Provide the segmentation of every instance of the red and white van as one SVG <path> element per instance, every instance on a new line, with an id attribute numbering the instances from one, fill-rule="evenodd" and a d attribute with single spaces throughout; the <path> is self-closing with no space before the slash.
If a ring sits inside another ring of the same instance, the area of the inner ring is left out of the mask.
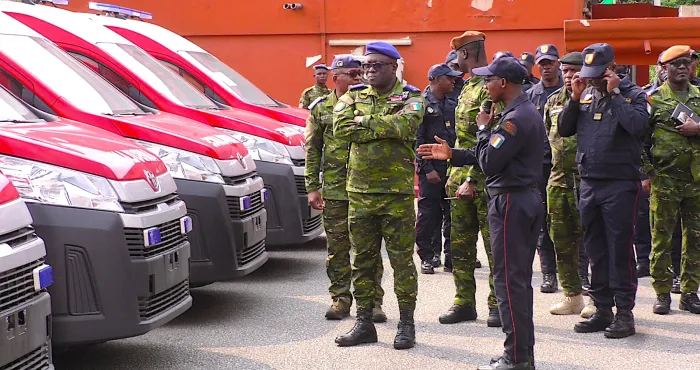
<path id="1" fill-rule="evenodd" d="M 46 112 L 89 124 L 136 141 L 161 157 L 166 164 L 178 187 L 178 195 L 187 205 L 188 214 L 193 220 L 194 231 L 188 235 L 192 248 L 190 285 L 199 286 L 248 274 L 267 261 L 268 255 L 265 249 L 266 215 L 264 204 L 266 193 L 262 178 L 256 174 L 254 162 L 244 145 L 230 136 L 208 125 L 179 116 L 158 111 L 138 104 L 82 63 L 39 34 L 8 15 L 0 12 L 0 84 L 30 104 Z"/>
<path id="2" fill-rule="evenodd" d="M 321 212 L 310 208 L 304 182 L 305 151 L 303 146 L 304 136 L 288 125 L 263 116 L 214 102 L 137 46 L 110 30 L 94 22 L 87 16 L 48 6 L 35 6 L 14 2 L 0 2 L 0 11 L 15 18 L 44 36 L 99 73 L 135 100 L 149 107 L 190 118 L 211 125 L 243 142 L 255 159 L 258 173 L 262 176 L 269 195 L 266 205 L 267 213 L 267 245 L 274 245 L 303 243 L 316 237 L 322 233 Z"/>
<path id="3" fill-rule="evenodd" d="M 77 122 L 58 118 L 31 107 L 0 86 L 0 169 L 13 184 L 29 208 L 37 235 L 44 240 L 46 247 L 46 261 L 53 269 L 54 284 L 50 286 L 52 321 L 52 342 L 58 346 L 98 342 L 140 335 L 165 324 L 187 310 L 192 304 L 188 283 L 190 250 L 186 235 L 192 228 L 192 221 L 186 214 L 185 203 L 177 197 L 175 182 L 162 161 L 144 148 L 115 134 Z"/>
<path id="4" fill-rule="evenodd" d="M 52 267 L 45 263 L 46 250 L 42 239 L 38 237 L 31 226 L 32 218 L 25 204 L 12 184 L 4 175 L 0 172 L 0 321 L 3 331 L 0 337 L 0 369 L 53 369 L 51 354 L 50 336 L 51 304 L 47 287 L 53 283 Z"/>

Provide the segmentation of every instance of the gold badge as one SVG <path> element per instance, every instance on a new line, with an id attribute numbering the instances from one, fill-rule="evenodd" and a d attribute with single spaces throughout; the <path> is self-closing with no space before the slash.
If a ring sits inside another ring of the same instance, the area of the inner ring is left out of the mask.
<path id="1" fill-rule="evenodd" d="M 625 99 L 627 103 L 631 103 L 632 101 L 632 99 L 630 98 L 625 98 Z"/>
<path id="2" fill-rule="evenodd" d="M 359 94 L 359 98 L 364 99 L 366 99 L 368 97 L 368 93 L 366 92 L 360 92 Z"/>
<path id="3" fill-rule="evenodd" d="M 522 56 L 521 54 L 521 58 L 523 61 L 527 60 L 528 55 L 524 54 Z"/>
<path id="4" fill-rule="evenodd" d="M 541 106 L 537 106 L 536 108 L 538 111 L 541 110 Z"/>
<path id="5" fill-rule="evenodd" d="M 446 127 L 451 127 L 451 122 L 450 121 L 446 121 Z"/>
<path id="6" fill-rule="evenodd" d="M 338 61 L 336 65 L 338 66 L 336 67 L 341 67 L 343 66 L 343 62 L 342 61 Z"/>
<path id="7" fill-rule="evenodd" d="M 540 49 L 542 53 L 547 53 L 549 49 L 548 45 L 542 45 Z"/>
<path id="8" fill-rule="evenodd" d="M 602 113 L 598 112 L 596 114 L 595 112 L 593 119 L 596 121 L 600 121 L 602 118 Z"/>
<path id="9" fill-rule="evenodd" d="M 587 54 L 585 58 L 585 63 L 589 65 L 593 63 L 594 59 L 594 53 L 589 53 L 591 54 Z"/>

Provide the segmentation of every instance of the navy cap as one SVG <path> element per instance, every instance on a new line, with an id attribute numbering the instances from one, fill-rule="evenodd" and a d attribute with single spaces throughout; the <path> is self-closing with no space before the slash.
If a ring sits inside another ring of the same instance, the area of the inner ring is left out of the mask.
<path id="1" fill-rule="evenodd" d="M 493 56 L 493 60 L 497 59 L 497 58 L 505 56 L 510 57 L 514 57 L 514 55 L 509 51 L 497 51 Z"/>
<path id="2" fill-rule="evenodd" d="M 382 54 L 394 59 L 402 59 L 397 49 L 392 45 L 386 42 L 380 41 L 371 42 L 366 45 L 366 50 L 365 55 L 374 54 Z"/>
<path id="3" fill-rule="evenodd" d="M 312 67 L 316 70 L 322 69 L 324 70 L 328 70 L 329 68 L 324 64 L 319 64 Z"/>
<path id="4" fill-rule="evenodd" d="M 520 64 L 518 60 L 513 57 L 508 56 L 504 56 L 495 59 L 489 66 L 476 68 L 471 71 L 472 74 L 478 76 L 497 76 L 505 79 L 511 83 L 521 85 L 528 76 L 527 70 Z"/>
<path id="5" fill-rule="evenodd" d="M 596 43 L 598 44 L 593 44 L 587 47 L 583 50 L 584 63 L 580 75 L 583 78 L 597 78 L 603 74 L 609 63 L 614 62 L 614 53 L 613 49 L 609 44 L 603 43 Z"/>
<path id="6" fill-rule="evenodd" d="M 341 56 L 334 59 L 331 66 L 331 69 L 350 68 L 361 68 L 361 62 L 357 59 L 351 56 Z"/>
<path id="7" fill-rule="evenodd" d="M 456 63 L 458 58 L 456 51 L 452 50 L 447 56 L 445 62 L 445 64 Z"/>
<path id="8" fill-rule="evenodd" d="M 461 72 L 455 71 L 446 64 L 437 64 L 432 66 L 429 70 L 428 75 L 428 79 L 432 81 L 433 80 L 438 77 L 443 76 L 458 77 L 462 77 L 463 75 Z"/>
<path id="9" fill-rule="evenodd" d="M 520 56 L 520 63 L 525 66 L 533 66 L 535 63 L 535 56 L 531 53 L 527 52 L 523 52 Z"/>
<path id="10" fill-rule="evenodd" d="M 539 64 L 538 63 L 543 60 L 550 60 L 555 61 L 559 59 L 559 54 L 558 50 L 555 45 L 549 44 L 543 44 L 538 47 L 536 51 L 535 58 L 535 63 Z"/>

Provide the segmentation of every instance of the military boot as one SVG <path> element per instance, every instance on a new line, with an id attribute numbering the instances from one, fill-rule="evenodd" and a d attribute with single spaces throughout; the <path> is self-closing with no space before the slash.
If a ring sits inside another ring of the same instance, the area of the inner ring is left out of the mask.
<path id="1" fill-rule="evenodd" d="M 375 304 L 375 305 L 372 311 L 372 321 L 376 323 L 383 323 L 387 321 L 387 317 L 383 310 L 382 311 L 381 305 Z"/>
<path id="2" fill-rule="evenodd" d="M 477 313 L 474 307 L 469 305 L 457 305 L 455 304 L 445 313 L 439 316 L 439 322 L 443 324 L 452 324 L 465 321 L 473 321 L 477 319 Z"/>
<path id="3" fill-rule="evenodd" d="M 500 314 L 498 308 L 489 308 L 489 315 L 487 319 L 487 326 L 490 327 L 501 327 L 502 325 Z"/>
<path id="4" fill-rule="evenodd" d="M 337 345 L 342 347 L 349 346 L 353 346 L 365 343 L 376 343 L 378 340 L 376 329 L 371 319 L 372 317 L 372 308 L 357 308 L 357 319 L 355 324 L 349 332 L 343 335 L 336 337 L 335 342 Z"/>
<path id="5" fill-rule="evenodd" d="M 415 343 L 415 333 L 414 316 L 413 318 L 414 311 L 409 309 L 400 310 L 400 320 L 397 326 L 397 333 L 394 340 L 394 348 L 399 350 L 404 349 L 408 349 L 414 347 Z"/>
<path id="6" fill-rule="evenodd" d="M 634 316 L 631 310 L 623 310 L 619 309 L 612 324 L 605 329 L 604 335 L 606 338 L 617 339 L 625 338 L 633 335 L 636 333 L 635 328 Z"/>
<path id="7" fill-rule="evenodd" d="M 477 369 L 480 370 L 534 370 L 533 366 L 528 362 L 522 362 L 516 364 L 509 360 L 503 357 L 492 359 L 489 365 L 478 366 Z"/>
<path id="8" fill-rule="evenodd" d="M 350 315 L 350 311 L 351 303 L 346 300 L 342 299 L 336 299 L 326 312 L 325 318 L 329 320 L 339 320 Z"/>
<path id="9" fill-rule="evenodd" d="M 700 314 L 700 300 L 698 297 L 697 293 L 683 293 L 680 300 L 679 309 L 681 310 L 688 311 L 694 314 Z"/>
<path id="10" fill-rule="evenodd" d="M 664 294 L 658 294 L 653 306 L 653 313 L 661 315 L 664 315 L 669 313 L 671 309 L 671 295 L 668 293 Z"/>
<path id="11" fill-rule="evenodd" d="M 554 315 L 579 315 L 585 306 L 582 294 L 577 294 L 579 295 L 569 297 L 565 297 L 561 302 L 554 305 L 550 307 L 550 313 Z"/>
<path id="12" fill-rule="evenodd" d="M 612 324 L 615 319 L 611 308 L 604 308 L 606 309 L 597 308 L 597 310 L 591 317 L 584 321 L 575 324 L 574 331 L 578 333 L 590 333 L 604 331 Z"/>
<path id="13" fill-rule="evenodd" d="M 583 318 L 589 318 L 595 314 L 596 310 L 595 304 L 594 304 L 593 300 L 589 297 L 587 301 L 586 305 L 581 312 L 580 316 Z"/>
<path id="14" fill-rule="evenodd" d="M 541 285 L 540 289 L 542 293 L 553 293 L 557 291 L 558 289 L 558 283 L 557 279 L 556 274 L 552 274 L 546 273 L 548 274 L 543 274 L 543 282 Z"/>

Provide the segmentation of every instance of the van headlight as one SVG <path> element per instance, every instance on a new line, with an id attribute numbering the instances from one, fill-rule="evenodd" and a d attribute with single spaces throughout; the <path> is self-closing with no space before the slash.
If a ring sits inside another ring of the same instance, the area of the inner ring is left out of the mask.
<path id="1" fill-rule="evenodd" d="M 119 212 L 124 212 L 116 193 L 106 178 L 47 164 L 4 155 L 0 155 L 0 169 L 13 184 L 25 201 L 75 207 L 95 209 Z"/>
<path id="2" fill-rule="evenodd" d="M 157 156 L 164 162 L 170 173 L 175 178 L 211 182 L 225 184 L 219 167 L 211 157 L 200 155 L 195 153 L 153 143 L 139 140 L 132 140 Z"/>
<path id="3" fill-rule="evenodd" d="M 293 165 L 290 155 L 284 144 L 260 137 L 231 130 L 221 128 L 217 128 L 225 132 L 226 132 L 244 144 L 251 155 L 255 160 L 259 160 L 267 162 L 286 164 Z"/>

